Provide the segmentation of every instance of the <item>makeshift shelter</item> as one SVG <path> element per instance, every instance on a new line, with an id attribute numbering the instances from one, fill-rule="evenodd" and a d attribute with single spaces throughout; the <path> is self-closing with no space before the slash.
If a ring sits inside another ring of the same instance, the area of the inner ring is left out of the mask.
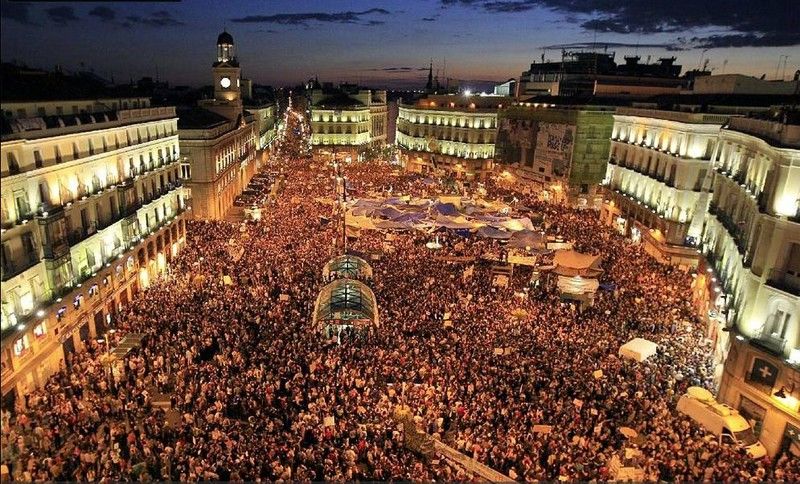
<path id="1" fill-rule="evenodd" d="M 435 203 L 433 206 L 433 210 L 438 213 L 444 215 L 451 216 L 455 216 L 459 214 L 457 207 L 452 203 Z"/>
<path id="2" fill-rule="evenodd" d="M 657 344 L 651 341 L 641 338 L 634 338 L 620 347 L 618 352 L 619 356 L 641 362 L 654 355 L 657 353 Z"/>
<path id="3" fill-rule="evenodd" d="M 323 268 L 322 275 L 327 280 L 332 277 L 339 278 L 366 279 L 372 278 L 373 274 L 373 270 L 369 263 L 363 259 L 355 255 L 345 254 L 336 257 L 327 262 Z"/>
<path id="4" fill-rule="evenodd" d="M 513 232 L 509 240 L 508 247 L 515 248 L 519 248 L 543 251 L 545 250 L 546 240 L 542 233 L 529 230 L 522 230 L 520 231 Z"/>
<path id="5" fill-rule="evenodd" d="M 556 252 L 554 259 L 555 271 L 558 275 L 569 276 L 594 277 L 599 276 L 603 271 L 601 267 L 601 263 L 602 259 L 600 255 L 583 254 L 573 250 L 562 250 Z"/>
<path id="6" fill-rule="evenodd" d="M 530 219 L 526 217 L 522 218 L 516 219 L 508 219 L 502 222 L 501 221 L 501 226 L 509 230 L 514 231 L 533 231 L 533 225 Z"/>
<path id="7" fill-rule="evenodd" d="M 373 291 L 366 285 L 356 279 L 343 278 L 334 281 L 322 288 L 316 300 L 313 315 L 314 325 L 328 337 L 339 333 L 345 329 L 363 330 L 379 326 L 378 309 Z"/>
<path id="8" fill-rule="evenodd" d="M 471 222 L 462 216 L 455 217 L 438 214 L 433 224 L 436 227 L 442 227 L 450 229 L 470 229 L 478 227 L 480 224 Z"/>
<path id="9" fill-rule="evenodd" d="M 390 219 L 391 220 L 399 217 L 404 215 L 404 212 L 393 206 L 389 205 L 390 206 L 385 206 L 376 211 L 374 214 L 382 218 Z"/>
<path id="10" fill-rule="evenodd" d="M 376 227 L 372 219 L 366 216 L 357 216 L 351 211 L 346 214 L 345 221 L 347 226 L 359 228 L 370 229 L 375 229 Z"/>
<path id="11" fill-rule="evenodd" d="M 595 294 L 599 286 L 599 282 L 597 278 L 603 271 L 601 267 L 601 256 L 597 255 L 584 254 L 571 250 L 562 250 L 556 252 L 553 263 L 554 267 L 553 272 L 558 276 L 557 285 L 563 297 L 577 300 L 584 304 L 591 305 Z"/>
<path id="12" fill-rule="evenodd" d="M 480 227 L 477 231 L 477 235 L 484 237 L 501 240 L 505 240 L 509 239 L 512 235 L 511 233 L 489 226 Z"/>
<path id="13" fill-rule="evenodd" d="M 413 222 L 404 222 L 396 220 L 379 220 L 375 223 L 375 227 L 379 229 L 390 230 L 409 230 L 415 228 Z"/>

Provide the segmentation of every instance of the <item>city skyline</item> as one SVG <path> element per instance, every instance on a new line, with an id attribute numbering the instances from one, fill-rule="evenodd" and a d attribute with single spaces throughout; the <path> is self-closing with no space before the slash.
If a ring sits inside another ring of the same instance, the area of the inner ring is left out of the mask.
<path id="1" fill-rule="evenodd" d="M 256 3 L 243 1 L 218 4 L 211 2 L 30 3 L 2 2 L 2 61 L 17 61 L 39 68 L 91 69 L 99 75 L 120 82 L 151 75 L 174 84 L 209 85 L 207 69 L 213 59 L 213 39 L 224 28 L 236 38 L 237 53 L 245 68 L 243 74 L 258 83 L 280 86 L 296 84 L 316 75 L 322 80 L 357 82 L 378 87 L 413 88 L 424 85 L 430 59 L 440 77 L 467 80 L 500 81 L 516 76 L 544 54 L 546 59 L 560 60 L 560 50 L 591 50 L 615 52 L 619 61 L 625 55 L 640 55 L 643 61 L 675 56 L 685 71 L 701 67 L 707 57 L 713 73 L 740 73 L 768 79 L 793 76 L 800 56 L 791 56 L 800 41 L 796 15 L 786 1 L 766 2 L 753 6 L 731 1 L 699 2 L 675 2 L 654 6 L 635 1 L 620 9 L 598 0 L 578 5 L 560 0 L 449 0 L 402 2 L 349 0 L 333 3 L 317 1 Z M 116 42 L 96 48 L 104 38 L 114 38 Z M 140 55 L 130 55 L 129 46 L 136 45 Z"/>

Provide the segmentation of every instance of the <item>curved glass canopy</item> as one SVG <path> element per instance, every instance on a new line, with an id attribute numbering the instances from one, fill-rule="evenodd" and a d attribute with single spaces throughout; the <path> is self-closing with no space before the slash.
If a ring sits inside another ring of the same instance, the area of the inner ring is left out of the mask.
<path id="1" fill-rule="evenodd" d="M 323 269 L 323 277 L 327 279 L 331 276 L 343 278 L 372 278 L 373 270 L 369 263 L 365 260 L 355 255 L 345 254 L 334 258 L 327 262 Z"/>
<path id="2" fill-rule="evenodd" d="M 371 325 L 377 326 L 379 324 L 378 317 L 378 310 L 374 294 L 368 286 L 355 279 L 338 279 L 323 287 L 316 300 L 314 311 L 314 322 L 316 326 L 339 325 L 350 325 L 360 327 Z"/>

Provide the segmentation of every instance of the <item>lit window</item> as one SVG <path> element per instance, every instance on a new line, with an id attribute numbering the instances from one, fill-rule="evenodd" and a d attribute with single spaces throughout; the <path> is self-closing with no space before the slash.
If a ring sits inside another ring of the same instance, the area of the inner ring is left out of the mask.
<path id="1" fill-rule="evenodd" d="M 80 307 L 81 305 L 83 300 L 83 296 L 81 295 L 76 295 L 73 301 L 73 305 L 75 309 L 81 308 Z"/>
<path id="2" fill-rule="evenodd" d="M 45 336 L 47 331 L 45 322 L 42 322 L 37 325 L 33 328 L 34 335 L 38 338 Z"/>
<path id="3" fill-rule="evenodd" d="M 14 352 L 15 356 L 19 356 L 30 348 L 30 344 L 27 335 L 24 335 L 16 340 L 14 344 Z"/>
<path id="4" fill-rule="evenodd" d="M 57 311 L 56 316 L 57 321 L 61 321 L 65 314 L 67 309 L 66 306 L 63 306 Z"/>
<path id="5" fill-rule="evenodd" d="M 98 294 L 99 293 L 99 289 L 98 284 L 93 284 L 89 289 L 88 293 L 90 298 Z"/>

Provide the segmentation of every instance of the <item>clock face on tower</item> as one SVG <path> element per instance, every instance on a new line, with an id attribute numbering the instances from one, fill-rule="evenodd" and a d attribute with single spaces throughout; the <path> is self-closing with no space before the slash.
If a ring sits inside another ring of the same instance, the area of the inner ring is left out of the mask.
<path id="1" fill-rule="evenodd" d="M 222 77 L 220 80 L 220 84 L 222 88 L 226 88 L 230 87 L 231 83 L 231 82 L 230 78 L 226 77 Z"/>

